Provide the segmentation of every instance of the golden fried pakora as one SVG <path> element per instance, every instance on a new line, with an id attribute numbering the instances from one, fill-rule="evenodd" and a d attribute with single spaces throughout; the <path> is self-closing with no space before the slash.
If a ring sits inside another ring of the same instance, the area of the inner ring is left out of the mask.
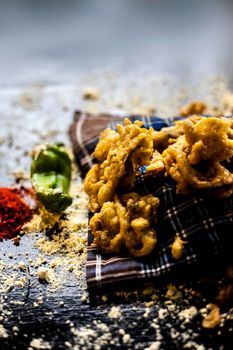
<path id="1" fill-rule="evenodd" d="M 120 198 L 117 196 L 114 197 L 114 202 L 108 202 L 104 203 L 99 213 L 95 213 L 90 222 L 90 227 L 94 237 L 94 242 L 101 251 L 105 253 L 119 253 L 123 247 L 126 247 L 129 252 L 134 256 L 139 257 L 147 255 L 153 250 L 157 242 L 155 230 L 152 228 L 157 216 L 157 209 L 159 205 L 159 199 L 151 195 L 141 196 L 135 193 L 129 193 Z"/>
<path id="2" fill-rule="evenodd" d="M 140 166 L 149 164 L 154 151 L 152 136 L 153 130 L 142 128 L 142 122 L 137 121 L 132 124 L 129 119 L 125 119 L 125 125 L 117 124 L 117 136 L 109 131 L 106 132 L 107 139 L 110 140 L 109 145 L 104 141 L 105 133 L 103 133 L 99 143 L 95 152 L 100 159 L 106 158 L 98 167 L 96 166 L 90 170 L 86 176 L 84 183 L 84 189 L 90 197 L 90 205 L 89 209 L 93 212 L 95 212 L 101 208 L 105 202 L 111 201 L 115 194 L 116 189 L 120 183 L 121 187 L 125 187 L 129 190 L 133 186 L 138 169 Z"/>
<path id="3" fill-rule="evenodd" d="M 177 182 L 177 193 L 188 193 L 195 189 L 215 189 L 220 196 L 226 197 L 232 194 L 233 176 L 232 168 L 233 152 L 233 123 L 231 119 L 225 118 L 214 118 L 216 117 L 206 118 L 203 117 L 196 123 L 189 119 L 184 122 L 184 135 L 179 137 L 176 141 L 165 150 L 162 155 L 165 161 L 167 173 Z"/>
<path id="4" fill-rule="evenodd" d="M 208 160 L 217 161 L 225 161 L 229 162 L 233 156 L 233 120 L 226 118 L 222 118 L 211 117 L 207 118 L 203 118 L 196 123 L 196 124 L 191 121 L 193 120 L 187 119 L 184 123 L 184 129 L 185 139 L 187 143 L 189 155 L 188 157 L 190 164 L 197 164 L 202 161 Z"/>

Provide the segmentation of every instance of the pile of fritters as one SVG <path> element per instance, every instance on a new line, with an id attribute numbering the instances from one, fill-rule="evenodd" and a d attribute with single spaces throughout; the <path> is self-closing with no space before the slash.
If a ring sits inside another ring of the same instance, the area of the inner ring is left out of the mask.
<path id="1" fill-rule="evenodd" d="M 177 121 L 173 127 L 164 128 L 160 131 L 156 131 L 151 128 L 149 130 L 142 127 L 142 121 L 131 123 L 129 119 L 124 120 L 125 125 L 118 124 L 116 131 L 107 129 L 102 132 L 94 154 L 99 163 L 94 165 L 87 174 L 84 184 L 84 188 L 90 198 L 89 210 L 95 214 L 90 221 L 90 225 L 94 238 L 94 243 L 105 253 L 119 252 L 125 248 L 134 256 L 143 256 L 149 254 L 154 248 L 157 241 L 154 226 L 156 221 L 159 199 L 152 195 L 142 196 L 132 192 L 136 177 L 140 173 L 139 168 L 143 165 L 147 172 L 156 176 L 171 176 L 177 183 L 177 193 L 185 194 L 200 191 L 226 197 L 230 196 L 233 192 L 233 118 L 215 117 L 207 118 L 195 115 L 186 119 Z"/>
<path id="2" fill-rule="evenodd" d="M 90 198 L 89 208 L 91 212 L 95 213 L 90 221 L 90 225 L 94 238 L 94 243 L 104 252 L 119 252 L 124 247 L 135 256 L 141 256 L 149 254 L 155 246 L 157 240 L 153 227 L 156 220 L 156 214 L 159 203 L 158 199 L 151 195 L 142 197 L 135 193 L 129 193 L 133 187 L 140 166 L 148 165 L 151 172 L 156 173 L 165 172 L 165 166 L 160 153 L 154 149 L 153 142 L 153 136 L 154 130 L 142 128 L 142 122 L 137 121 L 133 124 L 127 119 L 124 120 L 125 125 L 117 125 L 117 132 L 109 129 L 104 130 L 100 136 L 99 142 L 94 153 L 94 157 L 102 163 L 96 164 L 91 168 L 86 177 L 84 183 L 84 188 Z M 122 192 L 127 194 L 120 195 Z"/>

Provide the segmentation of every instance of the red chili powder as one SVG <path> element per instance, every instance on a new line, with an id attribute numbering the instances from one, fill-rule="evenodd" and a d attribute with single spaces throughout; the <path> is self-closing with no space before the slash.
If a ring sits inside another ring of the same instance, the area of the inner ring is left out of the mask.
<path id="1" fill-rule="evenodd" d="M 0 188 L 0 241 L 4 239 L 10 239 L 18 235 L 23 225 L 28 221 L 29 221 L 32 216 L 33 211 L 23 200 L 20 196 L 20 190 L 16 189 L 4 188 Z"/>

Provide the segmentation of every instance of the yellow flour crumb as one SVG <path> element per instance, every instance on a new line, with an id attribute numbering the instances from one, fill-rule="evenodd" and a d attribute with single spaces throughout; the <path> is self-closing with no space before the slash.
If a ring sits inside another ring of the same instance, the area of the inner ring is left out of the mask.
<path id="1" fill-rule="evenodd" d="M 47 342 L 40 338 L 38 339 L 34 339 L 30 342 L 30 346 L 32 349 L 43 350 L 47 350 L 51 349 L 51 345 Z"/>
<path id="2" fill-rule="evenodd" d="M 99 96 L 99 91 L 96 89 L 92 87 L 86 87 L 83 91 L 83 98 L 89 100 L 96 100 L 98 99 L 100 95 Z"/>
<path id="3" fill-rule="evenodd" d="M 192 307 L 183 310 L 179 312 L 178 316 L 180 316 L 178 317 L 184 320 L 184 323 L 188 323 L 197 313 L 198 312 L 195 306 L 190 306 Z"/>
<path id="4" fill-rule="evenodd" d="M 40 255 L 39 255 L 36 260 L 35 265 L 35 267 L 41 266 L 42 264 L 46 263 L 46 258 L 44 256 Z"/>
<path id="5" fill-rule="evenodd" d="M 220 310 L 218 306 L 214 304 L 210 304 L 206 307 L 211 311 L 206 315 L 205 315 L 203 320 L 202 321 L 202 327 L 207 328 L 214 328 L 220 324 L 221 319 Z"/>
<path id="6" fill-rule="evenodd" d="M 109 318 L 120 318 L 121 316 L 121 312 L 119 307 L 113 306 L 109 312 L 108 315 Z"/>
<path id="7" fill-rule="evenodd" d="M 182 295 L 181 291 L 178 290 L 175 285 L 169 284 L 167 288 L 168 288 L 165 296 L 170 299 L 172 300 L 176 300 L 182 297 Z"/>
<path id="8" fill-rule="evenodd" d="M 18 264 L 18 268 L 21 270 L 26 270 L 26 265 L 24 261 L 19 261 Z"/>
<path id="9" fill-rule="evenodd" d="M 5 329 L 3 325 L 0 324 L 0 339 L 3 338 L 1 339 L 6 338 L 8 338 L 8 334 L 6 329 Z"/>
<path id="10" fill-rule="evenodd" d="M 180 115 L 183 116 L 187 116 L 195 114 L 203 114 L 205 111 L 207 107 L 207 106 L 203 101 L 195 100 L 197 101 L 192 101 L 185 105 L 180 109 Z"/>
<path id="11" fill-rule="evenodd" d="M 50 272 L 48 268 L 44 267 L 40 267 L 38 270 L 37 275 L 39 280 L 43 282 L 49 283 L 50 281 Z"/>
<path id="12" fill-rule="evenodd" d="M 27 281 L 25 277 L 20 277 L 15 283 L 16 286 L 20 288 L 23 288 L 26 282 Z"/>

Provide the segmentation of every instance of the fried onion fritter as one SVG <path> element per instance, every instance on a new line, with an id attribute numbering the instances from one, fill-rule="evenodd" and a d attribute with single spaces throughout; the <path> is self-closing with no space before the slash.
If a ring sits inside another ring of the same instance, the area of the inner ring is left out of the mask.
<path id="1" fill-rule="evenodd" d="M 129 119 L 125 119 L 125 126 L 121 125 L 122 124 L 117 125 L 117 136 L 109 131 L 106 131 L 107 140 L 110 140 L 108 146 L 105 145 L 109 142 L 105 141 L 104 140 L 105 133 L 102 134 L 100 141 L 95 152 L 100 159 L 106 158 L 98 167 L 96 166 L 89 171 L 84 182 L 84 189 L 90 197 L 90 204 L 89 208 L 92 212 L 96 212 L 102 207 L 104 203 L 112 200 L 114 196 L 116 189 L 121 181 L 121 186 L 126 187 L 129 189 L 133 186 L 138 169 L 140 166 L 149 164 L 154 151 L 153 146 L 153 141 L 152 136 L 153 130 L 142 128 L 142 122 L 137 121 L 132 124 Z"/>
<path id="2" fill-rule="evenodd" d="M 185 139 L 187 143 L 189 150 L 189 160 L 190 164 L 197 164 L 202 161 L 208 160 L 219 161 L 219 162 L 224 160 L 229 162 L 233 155 L 233 123 L 231 119 L 223 118 L 210 117 L 208 118 L 202 118 L 199 122 L 195 124 L 190 120 L 184 121 L 184 129 Z"/>
<path id="3" fill-rule="evenodd" d="M 134 256 L 139 257 L 147 255 L 153 250 L 157 242 L 155 230 L 152 227 L 156 220 L 157 209 L 159 205 L 159 199 L 152 195 L 140 196 L 135 193 L 129 193 L 120 198 L 117 196 L 114 197 L 114 202 L 108 202 L 104 203 L 99 213 L 95 213 L 90 222 L 90 227 L 94 237 L 94 242 L 100 249 L 103 253 L 119 253 L 123 247 L 126 247 L 129 252 Z"/>
<path id="4" fill-rule="evenodd" d="M 177 193 L 187 193 L 192 192 L 192 189 L 215 189 L 220 196 L 226 197 L 232 194 L 233 178 L 232 166 L 233 154 L 233 124 L 232 120 L 225 118 L 213 118 L 202 118 L 195 123 L 189 120 L 184 121 L 184 135 L 179 137 L 174 144 L 170 145 L 162 154 L 165 161 L 167 173 L 178 183 L 177 188 Z"/>

